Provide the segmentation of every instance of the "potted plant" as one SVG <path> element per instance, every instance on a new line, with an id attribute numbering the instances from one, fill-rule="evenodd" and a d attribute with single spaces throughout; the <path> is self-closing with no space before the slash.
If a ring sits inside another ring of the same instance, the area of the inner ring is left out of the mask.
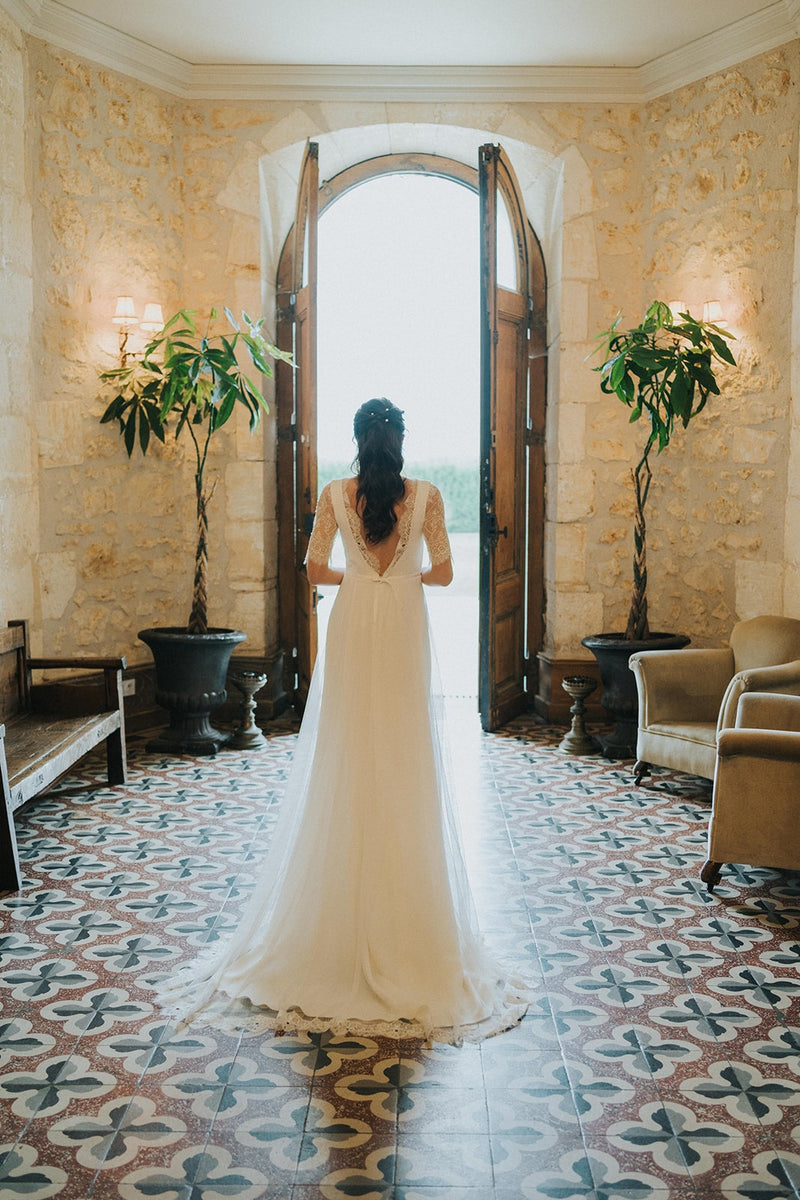
<path id="1" fill-rule="evenodd" d="M 647 608 L 646 532 L 645 508 L 652 478 L 650 456 L 654 448 L 659 455 L 670 443 L 677 424 L 685 427 L 705 406 L 710 395 L 720 394 L 714 371 L 718 363 L 736 364 L 726 340 L 733 337 L 720 326 L 693 318 L 687 311 L 674 315 L 668 305 L 657 300 L 650 305 L 640 325 L 620 332 L 621 313 L 598 338 L 604 361 L 595 370 L 599 372 L 602 392 L 616 395 L 630 411 L 630 422 L 646 421 L 647 433 L 641 456 L 631 472 L 635 498 L 633 580 L 630 609 L 625 633 L 597 634 L 581 640 L 597 657 L 603 688 L 603 704 L 616 721 L 612 734 L 600 741 L 607 757 L 619 758 L 635 756 L 637 708 L 636 683 L 627 663 L 631 654 L 639 650 L 680 648 L 691 640 L 683 635 L 650 632 Z"/>
<path id="2" fill-rule="evenodd" d="M 219 313 L 212 307 L 205 331 L 198 331 L 193 310 L 179 310 L 148 343 L 140 357 L 100 376 L 117 390 L 101 418 L 102 424 L 116 421 L 130 459 L 137 445 L 145 456 L 155 439 L 163 443 L 170 433 L 175 440 L 189 438 L 193 451 L 197 538 L 191 610 L 187 627 L 144 629 L 138 635 L 152 650 L 156 668 L 156 701 L 170 713 L 170 727 L 147 748 L 178 753 L 213 754 L 229 737 L 209 724 L 210 712 L 226 700 L 225 679 L 232 651 L 247 636 L 240 631 L 208 628 L 207 581 L 208 555 L 208 509 L 216 484 L 205 480 L 211 440 L 240 406 L 247 410 L 251 433 L 257 429 L 262 412 L 270 411 L 260 389 L 240 368 L 237 352 L 243 349 L 258 372 L 271 378 L 273 372 L 269 359 L 291 360 L 291 356 L 264 340 L 262 319 L 254 321 L 244 312 L 240 323 L 224 308 L 231 332 L 211 331 Z"/>

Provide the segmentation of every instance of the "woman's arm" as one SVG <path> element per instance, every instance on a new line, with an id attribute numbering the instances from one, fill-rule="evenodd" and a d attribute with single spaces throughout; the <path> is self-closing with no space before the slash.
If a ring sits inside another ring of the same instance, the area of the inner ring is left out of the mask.
<path id="1" fill-rule="evenodd" d="M 431 567 L 426 571 L 422 572 L 421 577 L 422 583 L 431 586 L 447 586 L 453 581 L 453 573 L 452 560 L 448 558 L 445 562 L 441 562 Z"/>
<path id="2" fill-rule="evenodd" d="M 341 584 L 343 578 L 344 572 L 316 562 L 309 560 L 306 567 L 307 576 L 309 583 L 315 586 L 320 585 L 332 584 L 337 585 Z"/>
<path id="3" fill-rule="evenodd" d="M 444 507 L 441 495 L 437 488 L 430 485 L 423 527 L 423 533 L 431 561 L 431 567 L 421 574 L 422 583 L 431 586 L 447 586 L 452 582 L 453 574 L 451 551 L 444 518 Z"/>
<path id="4" fill-rule="evenodd" d="M 337 530 L 337 525 L 330 490 L 330 483 L 323 490 L 318 501 L 306 559 L 306 572 L 309 583 L 313 586 L 328 584 L 340 584 L 343 577 L 343 571 L 329 567 L 329 560 Z"/>

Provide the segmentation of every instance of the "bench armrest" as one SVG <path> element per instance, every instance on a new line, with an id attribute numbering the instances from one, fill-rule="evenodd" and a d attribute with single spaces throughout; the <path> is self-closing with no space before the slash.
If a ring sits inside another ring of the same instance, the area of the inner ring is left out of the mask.
<path id="1" fill-rule="evenodd" d="M 718 722 L 718 733 L 735 725 L 737 709 L 740 697 L 747 692 L 772 692 L 780 694 L 800 695 L 800 660 L 771 666 L 747 669 L 736 673 L 730 681 L 720 708 Z"/>
<path id="2" fill-rule="evenodd" d="M 125 657 L 86 657 L 64 658 L 29 658 L 26 665 L 31 669 L 44 669 L 75 668 L 124 670 L 127 664 Z"/>
<path id="3" fill-rule="evenodd" d="M 688 649 L 661 651 L 640 651 L 631 656 L 629 663 L 636 680 L 639 702 L 639 728 L 646 728 L 653 724 L 668 722 L 704 721 L 713 722 L 717 720 L 721 703 L 734 669 L 733 653 L 729 648 L 715 649 Z"/>

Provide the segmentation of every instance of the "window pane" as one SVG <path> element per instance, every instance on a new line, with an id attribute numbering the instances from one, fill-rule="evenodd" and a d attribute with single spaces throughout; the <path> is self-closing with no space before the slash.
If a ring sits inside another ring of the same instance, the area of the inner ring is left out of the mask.
<path id="1" fill-rule="evenodd" d="M 517 266 L 517 254 L 515 238 L 504 198 L 498 188 L 497 223 L 497 284 L 509 290 L 518 290 Z"/>

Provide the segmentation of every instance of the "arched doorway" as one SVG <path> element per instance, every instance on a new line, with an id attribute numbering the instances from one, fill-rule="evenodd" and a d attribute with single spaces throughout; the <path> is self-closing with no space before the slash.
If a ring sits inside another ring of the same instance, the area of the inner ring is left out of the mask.
<path id="1" fill-rule="evenodd" d="M 481 491 L 481 714 L 485 728 L 495 728 L 525 705 L 527 696 L 535 693 L 537 658 L 543 635 L 544 420 L 546 397 L 546 292 L 544 262 L 539 242 L 526 217 L 512 170 L 499 147 L 482 146 L 478 168 L 434 155 L 387 155 L 354 165 L 319 185 L 316 146 L 310 143 L 302 169 L 295 224 L 284 245 L 277 274 L 277 338 L 280 346 L 294 349 L 298 370 L 278 370 L 276 393 L 278 434 L 279 610 L 280 639 L 292 677 L 286 685 L 302 706 L 316 653 L 316 591 L 307 584 L 303 566 L 317 495 L 316 432 L 316 295 L 317 225 L 319 214 L 348 191 L 380 175 L 414 172 L 448 178 L 479 193 L 481 206 L 481 372 L 482 376 Z M 511 278 L 498 279 L 498 235 L 507 226 L 511 231 Z"/>

